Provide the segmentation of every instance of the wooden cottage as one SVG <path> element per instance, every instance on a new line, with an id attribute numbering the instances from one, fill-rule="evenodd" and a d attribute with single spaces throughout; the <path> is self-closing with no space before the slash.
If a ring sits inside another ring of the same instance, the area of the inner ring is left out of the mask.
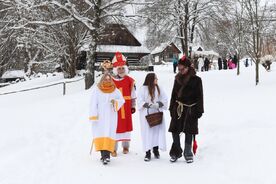
<path id="1" fill-rule="evenodd" d="M 9 70 L 5 72 L 4 72 L 0 79 L 0 82 L 4 83 L 7 82 L 11 82 L 16 81 L 25 80 L 25 74 L 24 70 Z"/>
<path id="2" fill-rule="evenodd" d="M 163 61 L 166 62 L 172 62 L 174 57 L 178 59 L 181 52 L 179 48 L 173 43 L 172 42 L 170 43 L 163 43 L 158 47 L 155 48 L 151 53 L 154 59 L 154 63 L 158 63 Z"/>
<path id="3" fill-rule="evenodd" d="M 142 57 L 150 54 L 150 51 L 138 41 L 135 37 L 126 27 L 126 26 L 119 24 L 109 24 L 102 30 L 97 47 L 96 60 L 97 63 L 101 62 L 104 60 L 112 60 L 114 56 L 117 51 L 121 52 L 127 59 L 128 65 L 139 65 L 139 62 Z M 88 46 L 85 46 L 81 49 L 84 51 L 88 51 Z M 82 52 L 82 58 L 84 58 L 84 52 Z"/>

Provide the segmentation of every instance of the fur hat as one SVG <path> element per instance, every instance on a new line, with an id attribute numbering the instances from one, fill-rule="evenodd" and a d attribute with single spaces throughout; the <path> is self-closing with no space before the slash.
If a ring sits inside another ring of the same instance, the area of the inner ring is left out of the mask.
<path id="1" fill-rule="evenodd" d="M 178 65 L 182 65 L 186 67 L 191 67 L 191 61 L 189 60 L 190 59 L 185 56 L 185 55 L 178 61 Z"/>

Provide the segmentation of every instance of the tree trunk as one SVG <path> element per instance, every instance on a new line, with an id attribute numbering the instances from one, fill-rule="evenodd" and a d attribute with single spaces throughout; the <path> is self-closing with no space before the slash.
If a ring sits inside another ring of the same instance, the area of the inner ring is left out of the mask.
<path id="1" fill-rule="evenodd" d="M 184 26 L 184 42 L 185 42 L 184 46 L 185 44 L 184 48 L 184 52 L 187 57 L 188 55 L 188 26 L 189 16 L 188 18 L 189 12 L 189 4 L 190 3 L 186 2 L 185 7 L 185 19 L 184 23 L 185 21 Z"/>
<path id="2" fill-rule="evenodd" d="M 182 52 L 185 53 L 185 46 L 184 35 L 183 30 L 184 32 L 183 25 L 184 24 L 181 24 L 179 30 L 181 38 L 180 41 L 181 39 Z"/>
<path id="3" fill-rule="evenodd" d="M 76 59 L 75 58 L 71 58 L 71 61 L 69 67 L 69 72 L 68 70 L 69 74 L 69 78 L 72 78 L 76 76 Z"/>
<path id="4" fill-rule="evenodd" d="M 97 45 L 94 41 L 91 47 L 90 45 L 89 61 L 88 59 L 88 61 L 86 69 L 85 80 L 85 89 L 88 89 L 94 84 L 95 80 L 95 68 L 96 52 Z"/>
<path id="5" fill-rule="evenodd" d="M 238 52 L 237 57 L 237 75 L 241 74 L 240 73 L 240 54 Z"/>
<path id="6" fill-rule="evenodd" d="M 194 34 L 196 23 L 197 18 L 195 15 L 192 22 L 191 32 L 190 36 L 191 34 L 190 42 L 191 40 L 191 44 L 192 42 L 193 44 Z M 197 10 L 198 2 L 196 2 L 194 6 L 194 10 L 193 11 L 197 12 Z M 196 15 L 198 14 L 196 13 L 195 13 Z"/>
<path id="7" fill-rule="evenodd" d="M 69 74 L 68 77 L 71 78 L 72 78 L 76 76 L 76 62 L 77 54 L 75 49 L 74 46 L 73 42 L 68 43 L 70 44 L 69 49 L 70 56 L 69 60 L 70 62 L 68 64 L 67 71 L 65 71 Z"/>
<path id="8" fill-rule="evenodd" d="M 256 85 L 258 85 L 259 81 L 259 63 L 260 61 L 259 60 L 261 59 L 257 58 L 256 65 Z"/>
<path id="9" fill-rule="evenodd" d="M 192 24 L 191 33 L 191 40 L 190 38 L 192 44 L 193 42 L 194 37 L 195 25 L 195 17 Z"/>
<path id="10" fill-rule="evenodd" d="M 98 0 L 95 6 L 95 17 L 93 23 L 94 30 L 90 31 L 90 32 L 92 39 L 92 45 L 90 45 L 90 54 L 89 59 L 87 65 L 85 79 L 85 89 L 88 89 L 94 84 L 95 80 L 95 70 L 96 54 L 97 44 L 98 42 L 99 32 L 101 21 L 100 17 L 101 13 L 100 6 L 101 8 L 102 1 L 100 0 Z"/>

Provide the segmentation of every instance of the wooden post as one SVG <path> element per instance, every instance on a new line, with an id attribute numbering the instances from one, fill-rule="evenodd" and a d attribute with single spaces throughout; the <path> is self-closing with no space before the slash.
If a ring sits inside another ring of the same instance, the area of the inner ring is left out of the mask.
<path id="1" fill-rule="evenodd" d="M 63 95 L 67 94 L 66 93 L 66 82 L 63 82 Z"/>

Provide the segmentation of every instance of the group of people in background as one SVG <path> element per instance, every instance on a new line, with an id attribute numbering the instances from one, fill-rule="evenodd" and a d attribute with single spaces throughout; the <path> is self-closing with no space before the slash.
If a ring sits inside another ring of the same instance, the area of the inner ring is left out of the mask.
<path id="1" fill-rule="evenodd" d="M 198 61 L 195 61 L 195 67 L 199 72 L 208 71 L 209 71 L 211 61 L 210 63 L 210 61 L 208 57 L 203 58 L 202 56 L 198 56 L 200 57 L 196 60 Z"/>
<path id="2" fill-rule="evenodd" d="M 113 66 L 113 74 L 108 69 L 103 75 L 99 83 L 92 87 L 92 92 L 89 118 L 92 125 L 92 131 L 93 139 L 91 149 L 95 146 L 96 151 L 101 151 L 101 160 L 104 165 L 110 162 L 110 156 L 117 157 L 118 143 L 122 141 L 123 153 L 128 155 L 129 151 L 131 138 L 131 133 L 133 129 L 132 122 L 132 115 L 138 108 L 140 120 L 142 149 L 145 153 L 144 161 L 150 161 L 152 157 L 152 153 L 157 160 L 161 157 L 159 151 L 166 151 L 166 128 L 165 117 L 157 126 L 150 126 L 146 116 L 153 113 L 162 112 L 169 108 L 171 118 L 169 130 L 172 134 L 173 142 L 169 153 L 171 162 L 176 162 L 183 155 L 187 163 L 191 163 L 197 147 L 195 138 L 198 133 L 198 120 L 202 115 L 204 111 L 203 104 L 203 91 L 201 78 L 196 75 L 196 72 L 189 58 L 183 57 L 177 61 L 175 71 L 178 66 L 178 72 L 175 77 L 170 103 L 165 91 L 158 83 L 158 76 L 154 73 L 148 73 L 145 78 L 143 85 L 139 89 L 136 96 L 135 80 L 129 76 L 125 58 L 121 53 L 117 52 L 114 57 L 112 62 Z M 185 132 L 185 141 L 184 152 L 181 147 L 180 135 Z"/>
<path id="3" fill-rule="evenodd" d="M 212 65 L 213 65 L 214 69 L 218 69 L 217 68 L 220 70 L 224 69 L 225 70 L 229 69 L 233 69 L 237 67 L 238 61 L 237 57 L 236 55 L 232 56 L 234 57 L 230 56 L 227 58 L 223 58 L 219 57 L 218 60 L 217 65 L 210 61 L 210 58 L 201 56 L 197 57 L 194 58 L 193 61 L 194 68 L 199 72 L 209 71 Z M 247 68 L 248 64 L 247 62 L 247 65 L 245 64 Z M 175 72 L 175 69 L 174 70 Z"/>

